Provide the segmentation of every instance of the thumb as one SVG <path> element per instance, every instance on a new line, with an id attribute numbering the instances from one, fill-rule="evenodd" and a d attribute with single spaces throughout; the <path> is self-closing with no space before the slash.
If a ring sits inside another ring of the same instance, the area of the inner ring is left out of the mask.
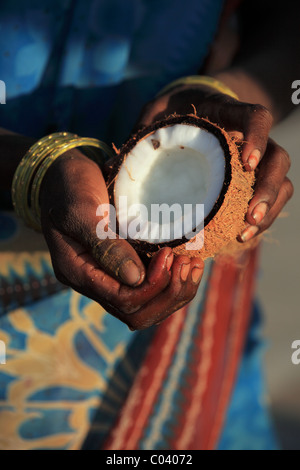
<path id="1" fill-rule="evenodd" d="M 102 240 L 97 238 L 94 242 L 92 248 L 92 254 L 94 258 L 104 271 L 124 284 L 134 287 L 139 285 L 145 280 L 145 268 L 140 258 L 134 249 L 126 240 L 117 238 L 115 239 L 111 239 L 107 238 Z"/>
<path id="2" fill-rule="evenodd" d="M 47 233 L 50 222 L 62 233 L 74 239 L 75 241 L 88 250 L 102 270 L 123 284 L 134 287 L 139 285 L 144 281 L 146 273 L 144 265 L 133 247 L 125 239 L 116 238 L 116 235 L 108 231 L 99 233 L 97 227 L 99 223 L 97 218 L 96 205 L 92 204 L 77 204 L 71 214 L 65 215 L 62 223 L 58 224 L 57 218 L 54 218 L 54 214 L 49 214 L 51 219 L 43 217 L 44 233 Z"/>
<path id="3" fill-rule="evenodd" d="M 135 287 L 139 285 L 145 280 L 145 268 L 140 258 L 134 249 L 125 239 L 119 238 L 117 234 L 112 231 L 110 227 L 111 207 L 107 204 L 103 204 L 96 210 L 96 215 L 101 217 L 101 221 L 97 225 L 92 238 L 90 246 L 92 250 L 92 255 L 99 265 L 105 272 L 124 284 Z"/>

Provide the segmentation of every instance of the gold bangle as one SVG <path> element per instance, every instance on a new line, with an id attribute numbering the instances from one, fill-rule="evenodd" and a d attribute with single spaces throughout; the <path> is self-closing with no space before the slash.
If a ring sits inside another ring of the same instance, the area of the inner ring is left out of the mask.
<path id="1" fill-rule="evenodd" d="M 34 226 L 34 221 L 32 215 L 28 207 L 28 196 L 31 182 L 34 174 L 43 160 L 53 149 L 71 138 L 75 137 L 75 134 L 66 133 L 66 132 L 52 134 L 43 138 L 32 146 L 28 151 L 20 163 L 14 175 L 12 186 L 12 197 L 14 208 L 18 216 L 24 219 L 27 225 Z"/>
<path id="2" fill-rule="evenodd" d="M 34 177 L 31 190 L 31 206 L 34 216 L 36 225 L 37 223 L 40 227 L 40 217 L 41 217 L 39 200 L 40 198 L 40 191 L 42 183 L 46 173 L 55 160 L 59 158 L 63 154 L 69 150 L 79 147 L 85 146 L 90 147 L 94 147 L 102 150 L 110 156 L 114 156 L 111 150 L 105 143 L 93 138 L 78 138 L 65 143 L 56 149 L 50 154 L 46 157 L 38 169 Z"/>
<path id="3" fill-rule="evenodd" d="M 183 85 L 203 85 L 212 88 L 221 93 L 228 95 L 237 100 L 239 100 L 237 94 L 224 84 L 220 81 L 212 77 L 199 75 L 193 76 L 188 76 L 180 78 L 172 82 L 166 86 L 158 93 L 158 97 L 164 94 L 174 88 Z"/>
<path id="4" fill-rule="evenodd" d="M 39 200 L 39 196 L 41 184 L 46 172 L 54 161 L 66 151 L 80 146 L 95 147 L 106 153 L 110 157 L 114 156 L 112 149 L 106 144 L 96 139 L 88 138 L 80 138 L 75 134 L 64 132 L 52 134 L 43 138 L 31 147 L 21 161 L 14 175 L 12 187 L 12 198 L 15 211 L 17 215 L 24 219 L 25 224 L 39 231 L 41 230 Z M 103 166 L 103 158 L 94 152 L 91 157 L 97 164 L 101 163 Z"/>

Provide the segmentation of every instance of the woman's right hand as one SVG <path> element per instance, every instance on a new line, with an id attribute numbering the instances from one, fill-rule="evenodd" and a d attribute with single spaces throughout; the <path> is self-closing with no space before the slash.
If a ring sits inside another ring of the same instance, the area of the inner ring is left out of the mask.
<path id="1" fill-rule="evenodd" d="M 41 205 L 42 227 L 50 252 L 54 270 L 58 280 L 82 294 L 96 301 L 110 313 L 128 325 L 131 330 L 143 329 L 159 323 L 192 300 L 196 293 L 204 270 L 204 262 L 199 258 L 190 259 L 185 256 L 173 257 L 171 248 L 164 248 L 155 255 L 146 269 L 136 252 L 125 239 L 98 239 L 96 232 L 96 227 L 99 221 L 96 212 L 100 204 L 108 204 L 109 200 L 104 178 L 98 166 L 76 149 L 59 158 L 49 169 L 44 179 L 41 190 Z"/>

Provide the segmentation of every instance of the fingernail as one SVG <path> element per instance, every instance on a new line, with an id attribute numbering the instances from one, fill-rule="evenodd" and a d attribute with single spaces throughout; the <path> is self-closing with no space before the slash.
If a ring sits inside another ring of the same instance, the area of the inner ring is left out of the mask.
<path id="1" fill-rule="evenodd" d="M 248 159 L 248 165 L 250 166 L 251 170 L 255 170 L 260 160 L 261 156 L 261 152 L 257 149 L 251 153 L 251 154 Z"/>
<path id="2" fill-rule="evenodd" d="M 253 209 L 252 216 L 257 224 L 258 224 L 262 221 L 266 214 L 268 210 L 268 204 L 264 202 L 260 203 Z"/>
<path id="3" fill-rule="evenodd" d="M 260 229 L 256 226 L 250 226 L 246 229 L 245 229 L 241 235 L 241 238 L 243 242 L 246 242 L 253 238 L 257 233 L 259 230 Z"/>
<path id="4" fill-rule="evenodd" d="M 200 280 L 202 274 L 202 270 L 200 268 L 196 267 L 194 267 L 192 271 L 192 280 L 194 284 L 198 284 Z"/>
<path id="5" fill-rule="evenodd" d="M 119 276 L 122 280 L 124 282 L 129 285 L 133 286 L 137 284 L 141 278 L 141 274 L 139 269 L 133 260 L 129 259 L 130 260 L 125 260 L 121 265 L 120 269 L 119 270 Z"/>
<path id="6" fill-rule="evenodd" d="M 190 264 L 183 264 L 181 270 L 180 277 L 181 275 L 181 280 L 185 282 L 186 281 L 189 274 L 190 268 Z"/>
<path id="7" fill-rule="evenodd" d="M 166 266 L 168 271 L 170 270 L 173 262 L 174 256 L 172 252 L 167 258 L 166 262 Z"/>

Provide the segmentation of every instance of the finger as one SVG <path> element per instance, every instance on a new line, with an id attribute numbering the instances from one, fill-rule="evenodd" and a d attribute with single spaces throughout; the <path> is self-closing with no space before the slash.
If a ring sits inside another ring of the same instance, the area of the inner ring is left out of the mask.
<path id="1" fill-rule="evenodd" d="M 244 128 L 245 142 L 243 146 L 241 158 L 247 170 L 252 171 L 256 169 L 266 150 L 270 131 L 272 126 L 273 120 L 271 113 L 264 107 L 260 105 L 248 105 L 248 112 L 245 113 L 244 118 Z"/>
<path id="2" fill-rule="evenodd" d="M 122 316 L 122 320 L 133 330 L 137 330 L 144 329 L 162 322 L 173 313 L 181 308 L 192 300 L 196 293 L 204 271 L 204 264 L 202 260 L 197 258 L 191 259 L 184 256 L 180 256 L 174 259 L 172 270 L 172 278 L 166 289 L 162 293 L 147 304 L 137 312 L 127 317 Z"/>
<path id="3" fill-rule="evenodd" d="M 129 286 L 135 286 L 140 285 L 144 281 L 146 272 L 143 264 L 137 253 L 131 245 L 126 240 L 117 238 L 113 239 L 95 240 L 92 247 L 92 253 L 94 258 L 102 269 L 111 276 Z"/>
<path id="4" fill-rule="evenodd" d="M 242 160 L 247 170 L 251 171 L 255 169 L 265 152 L 268 140 L 270 130 L 272 126 L 273 120 L 271 113 L 263 106 L 256 104 L 243 103 L 223 95 L 215 95 L 210 98 L 206 105 L 201 106 L 201 115 L 205 116 L 205 113 L 214 122 L 222 123 L 227 132 L 237 132 L 243 134 Z"/>
<path id="5" fill-rule="evenodd" d="M 100 268 L 88 251 L 75 241 L 64 235 L 60 234 L 54 229 L 50 238 L 49 246 L 51 254 L 53 267 L 57 278 L 63 283 L 68 285 L 82 294 L 89 297 L 102 304 L 104 302 L 116 311 L 121 311 L 128 314 L 139 309 L 147 302 L 163 291 L 169 282 L 171 277 L 170 270 L 172 265 L 173 257 L 171 248 L 166 248 L 157 253 L 151 262 L 148 270 L 149 272 L 146 280 L 141 286 L 134 288 L 123 285 Z"/>
<path id="6" fill-rule="evenodd" d="M 164 248 L 154 255 L 147 270 L 146 278 L 142 285 L 138 286 L 133 289 L 124 285 L 121 285 L 117 294 L 112 300 L 116 306 L 118 306 L 119 310 L 127 314 L 130 314 L 137 311 L 144 305 L 162 292 L 166 288 L 170 281 L 171 277 L 171 268 L 174 260 L 174 256 L 170 248 Z"/>
<path id="7" fill-rule="evenodd" d="M 135 134 L 144 127 L 151 125 L 154 121 L 158 121 L 162 119 L 168 115 L 168 111 L 169 95 L 158 97 L 147 103 L 143 108 L 130 134 Z"/>
<path id="8" fill-rule="evenodd" d="M 241 236 L 241 241 L 246 242 L 250 240 L 270 227 L 278 216 L 286 204 L 291 198 L 293 194 L 294 190 L 293 186 L 290 180 L 286 177 L 279 191 L 276 201 L 268 213 L 263 219 L 261 223 L 255 226 L 248 226 L 244 231 Z"/>
<path id="9" fill-rule="evenodd" d="M 254 195 L 249 205 L 246 218 L 247 222 L 253 225 L 259 224 L 267 214 L 277 199 L 279 191 L 285 179 L 286 175 L 290 168 L 290 158 L 288 154 L 285 150 L 270 139 L 268 145 L 267 150 L 262 161 L 258 169 L 258 173 Z"/>
<path id="10" fill-rule="evenodd" d="M 103 306 L 108 305 L 108 312 L 115 314 L 119 319 L 121 315 L 129 316 L 140 309 L 145 304 L 160 294 L 167 286 L 170 281 L 171 275 L 169 266 L 173 256 L 167 256 L 162 253 L 158 257 L 159 259 L 157 264 L 161 265 L 161 271 L 155 276 L 155 281 L 146 279 L 142 285 L 134 288 L 122 284 L 112 278 L 106 273 L 97 267 L 90 269 L 91 267 L 88 262 L 84 265 L 84 269 L 81 268 L 82 273 L 78 283 L 76 283 L 76 290 L 95 300 Z"/>
<path id="11" fill-rule="evenodd" d="M 108 204 L 101 204 L 92 197 L 86 205 L 78 204 L 71 208 L 64 224 L 65 228 L 64 233 L 71 240 L 76 240 L 82 246 L 86 247 L 99 266 L 101 268 L 111 276 L 123 283 L 130 286 L 138 286 L 144 281 L 146 270 L 139 256 L 132 246 L 125 240 L 120 238 L 108 228 L 109 216 L 111 208 Z M 55 226 L 55 221 L 52 222 Z"/>

